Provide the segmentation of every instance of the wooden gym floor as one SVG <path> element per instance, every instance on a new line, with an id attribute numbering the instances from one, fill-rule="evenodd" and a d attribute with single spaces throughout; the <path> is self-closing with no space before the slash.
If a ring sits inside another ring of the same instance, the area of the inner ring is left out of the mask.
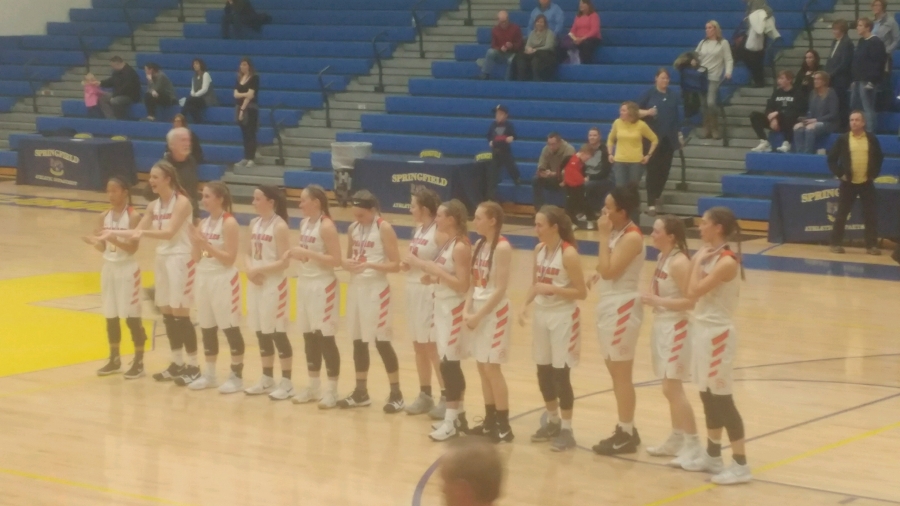
<path id="1" fill-rule="evenodd" d="M 97 378 L 94 373 L 106 355 L 105 324 L 98 313 L 100 256 L 78 238 L 90 230 L 103 194 L 22 187 L 0 182 L 0 291 L 0 505 L 441 505 L 439 477 L 432 475 L 443 446 L 428 440 L 430 419 L 381 413 L 388 386 L 376 353 L 369 378 L 374 406 L 351 411 L 328 411 L 239 394 L 224 397 L 214 390 L 195 392 L 145 379 L 126 382 L 119 376 Z M 740 343 L 735 397 L 747 427 L 749 460 L 757 478 L 752 484 L 731 488 L 714 487 L 705 475 L 673 470 L 643 452 L 620 458 L 596 457 L 588 448 L 607 435 L 617 422 L 611 384 L 600 357 L 593 324 L 596 292 L 582 304 L 585 328 L 582 364 L 572 373 L 577 399 L 574 427 L 579 450 L 563 454 L 552 454 L 546 445 L 528 442 L 542 415 L 527 329 L 514 326 L 511 361 L 505 368 L 510 390 L 515 443 L 501 447 L 509 467 L 501 505 L 756 505 L 900 504 L 900 341 L 897 336 L 900 269 L 886 257 L 866 257 L 859 248 L 840 258 L 817 246 L 772 245 L 759 238 L 743 242 L 748 267 L 737 318 Z M 634 370 L 639 393 L 636 422 L 645 445 L 657 443 L 669 434 L 668 408 L 650 368 L 647 322 Z M 402 277 L 394 275 L 396 348 L 401 362 L 401 385 L 409 402 L 418 392 L 411 345 L 405 333 Z M 517 313 L 529 279 L 530 252 L 516 250 L 511 299 Z M 468 420 L 483 413 L 479 379 L 472 361 L 466 363 Z M 352 389 L 352 349 L 342 329 L 337 334 L 343 360 L 340 393 Z M 247 330 L 246 379 L 253 382 L 260 374 L 255 339 Z M 148 372 L 157 372 L 169 362 L 164 336 L 146 359 Z M 525 225 L 504 231 L 519 249 L 533 244 L 533 232 Z M 295 386 L 305 385 L 302 342 L 295 331 Z M 148 285 L 152 283 L 152 246 L 148 240 L 138 254 Z M 582 252 L 596 251 L 595 237 L 581 231 Z M 702 410 L 694 387 L 687 389 L 702 427 Z M 219 360 L 219 377 L 224 379 L 229 361 L 225 346 Z M 646 262 L 643 281 L 648 285 L 654 263 Z M 124 363 L 131 352 L 127 332 L 123 339 Z M 410 225 L 408 217 L 388 216 L 397 225 Z M 585 270 L 593 269 L 595 259 L 585 253 Z M 335 219 L 346 222 L 349 213 L 339 210 Z M 152 314 L 146 310 L 146 326 L 152 330 Z"/>

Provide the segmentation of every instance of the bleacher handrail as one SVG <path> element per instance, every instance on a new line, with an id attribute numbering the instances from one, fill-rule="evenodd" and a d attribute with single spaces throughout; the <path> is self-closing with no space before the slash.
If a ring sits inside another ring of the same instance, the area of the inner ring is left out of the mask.
<path id="1" fill-rule="evenodd" d="M 855 0 L 855 20 L 858 20 L 860 16 L 860 2 L 859 0 Z"/>
<path id="2" fill-rule="evenodd" d="M 27 60 L 23 66 L 25 77 L 27 81 L 32 92 L 32 108 L 34 113 L 38 115 L 38 91 L 40 87 L 35 88 L 33 79 L 32 66 L 34 62 L 34 58 Z"/>
<path id="3" fill-rule="evenodd" d="M 86 31 L 81 31 L 77 37 L 78 42 L 85 59 L 85 73 L 91 73 L 90 54 L 90 50 L 84 38 L 84 32 Z"/>
<path id="4" fill-rule="evenodd" d="M 811 7 L 818 1 L 816 0 L 807 0 L 804 4 L 802 11 L 805 31 L 808 39 L 808 47 L 811 51 L 814 47 L 813 38 L 812 30 L 813 32 L 813 21 L 809 15 Z M 858 15 L 859 1 L 856 0 L 857 14 Z"/>
<path id="5" fill-rule="evenodd" d="M 780 37 L 772 41 L 772 42 L 767 49 L 768 54 L 767 55 L 768 60 L 770 63 L 770 69 L 772 74 L 773 80 L 773 93 L 777 87 L 777 62 L 782 58 L 782 54 L 777 52 L 775 48 L 783 39 Z"/>
<path id="6" fill-rule="evenodd" d="M 419 0 L 412 6 L 411 11 L 412 19 L 416 32 L 419 44 L 419 51 L 421 59 L 425 59 L 424 40 L 423 32 L 420 20 L 419 19 L 417 11 L 418 7 L 426 0 Z"/>
<path id="7" fill-rule="evenodd" d="M 187 20 L 186 19 L 184 12 L 184 0 L 179 0 L 179 14 L 177 19 L 179 23 L 183 23 Z"/>
<path id="8" fill-rule="evenodd" d="M 281 132 L 282 120 L 276 121 L 276 113 L 282 105 L 279 103 L 274 105 L 270 109 L 270 123 L 274 133 L 278 148 L 278 155 L 274 163 L 279 166 L 284 166 L 286 162 L 284 157 L 283 142 Z"/>
<path id="9" fill-rule="evenodd" d="M 325 112 L 326 127 L 331 129 L 330 102 L 328 90 L 331 86 L 330 82 L 326 84 L 323 79 L 323 75 L 332 67 L 329 65 L 320 70 L 317 75 L 319 85 Z"/>
<path id="10" fill-rule="evenodd" d="M 379 38 L 388 34 L 388 30 L 384 30 L 373 36 L 372 43 L 373 54 L 378 70 L 378 84 L 374 87 L 374 91 L 378 93 L 384 93 L 385 89 L 383 81 L 383 67 L 381 55 L 377 45 Z"/>
<path id="11" fill-rule="evenodd" d="M 467 6 L 467 16 L 465 20 L 464 21 L 464 25 L 467 26 L 473 26 L 474 24 L 474 20 L 472 16 L 472 0 L 466 0 Z"/>
<path id="12" fill-rule="evenodd" d="M 132 51 L 137 51 L 135 36 L 135 26 L 132 19 L 131 15 L 128 10 L 130 4 L 132 0 L 124 0 L 122 4 L 122 10 L 124 18 L 129 30 L 130 36 L 130 46 Z"/>

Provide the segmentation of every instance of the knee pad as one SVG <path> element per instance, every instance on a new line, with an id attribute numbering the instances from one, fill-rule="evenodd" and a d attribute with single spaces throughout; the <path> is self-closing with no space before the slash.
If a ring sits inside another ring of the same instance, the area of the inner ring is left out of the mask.
<path id="1" fill-rule="evenodd" d="M 260 357 L 272 357 L 275 353 L 274 339 L 272 334 L 265 334 L 261 332 L 257 332 L 258 342 L 259 340 Z"/>
<path id="2" fill-rule="evenodd" d="M 240 328 L 238 327 L 231 327 L 223 331 L 229 344 L 230 350 L 232 356 L 242 356 L 245 351 L 245 345 Z"/>
<path id="3" fill-rule="evenodd" d="M 319 338 L 323 357 L 325 363 L 327 376 L 331 378 L 335 378 L 339 376 L 341 363 L 340 359 L 340 355 L 334 336 L 324 336 L 320 333 L 317 333 L 317 337 Z"/>
<path id="4" fill-rule="evenodd" d="M 551 365 L 538 365 L 537 370 L 538 384 L 544 400 L 546 402 L 551 402 L 558 399 L 553 373 L 553 369 Z"/>
<path id="5" fill-rule="evenodd" d="M 376 347 L 383 361 L 387 373 L 390 374 L 397 372 L 399 369 L 398 359 L 394 349 L 390 341 L 376 341 Z"/>
<path id="6" fill-rule="evenodd" d="M 721 421 L 725 428 L 730 442 L 738 441 L 744 439 L 745 435 L 743 422 L 734 402 L 732 395 L 724 395 L 722 396 L 714 395 L 715 402 L 719 407 L 719 411 L 721 414 Z"/>
<path id="7" fill-rule="evenodd" d="M 219 351 L 218 336 L 218 329 L 216 326 L 211 328 L 202 328 L 201 331 L 205 357 L 206 356 L 217 356 Z"/>
<path id="8" fill-rule="evenodd" d="M 370 365 L 370 357 L 368 343 L 366 343 L 361 340 L 354 340 L 354 363 L 356 372 L 368 372 Z"/>
<path id="9" fill-rule="evenodd" d="M 319 336 L 314 333 L 304 333 L 304 346 L 307 363 L 307 369 L 311 372 L 319 372 L 321 368 L 323 356 L 322 348 Z"/>
<path id="10" fill-rule="evenodd" d="M 708 390 L 700 393 L 700 397 L 704 407 L 704 411 L 707 429 L 719 429 L 723 427 L 711 393 Z"/>
<path id="11" fill-rule="evenodd" d="M 147 339 L 146 331 L 143 326 L 141 318 L 134 317 L 132 318 L 127 318 L 126 323 L 129 329 L 135 348 L 142 348 Z"/>
<path id="12" fill-rule="evenodd" d="M 554 379 L 559 399 L 559 406 L 561 410 L 569 410 L 573 409 L 574 403 L 574 394 L 570 378 L 570 368 L 566 367 L 562 368 L 553 368 Z"/>
<path id="13" fill-rule="evenodd" d="M 195 354 L 197 351 L 197 335 L 189 316 L 184 316 L 182 317 L 174 317 L 176 328 L 180 329 L 180 332 L 186 353 L 191 354 Z"/>
<path id="14" fill-rule="evenodd" d="M 286 333 L 282 332 L 275 332 L 273 336 L 274 345 L 278 351 L 279 358 L 284 359 L 292 357 L 292 346 L 290 341 Z"/>
<path id="15" fill-rule="evenodd" d="M 182 349 L 184 345 L 183 338 L 178 330 L 174 315 L 168 314 L 163 314 L 163 321 L 167 336 L 169 340 L 171 350 L 175 351 Z"/>
<path id="16" fill-rule="evenodd" d="M 465 379 L 459 361 L 453 361 L 443 360 L 440 367 L 445 382 L 446 398 L 447 402 L 455 402 L 460 401 L 465 390 Z"/>
<path id="17" fill-rule="evenodd" d="M 121 333 L 120 322 L 119 318 L 107 318 L 106 322 L 108 338 L 108 342 L 112 345 L 118 345 L 121 341 Z"/>

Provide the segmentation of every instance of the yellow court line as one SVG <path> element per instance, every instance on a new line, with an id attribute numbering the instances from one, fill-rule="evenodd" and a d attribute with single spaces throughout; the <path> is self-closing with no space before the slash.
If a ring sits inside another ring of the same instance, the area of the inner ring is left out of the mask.
<path id="1" fill-rule="evenodd" d="M 122 497 L 160 504 L 176 506 L 194 506 L 194 505 L 157 497 L 133 493 L 96 485 L 50 476 L 12 469 L 0 468 L 0 473 L 34 480 L 68 486 L 107 494 Z"/>
<path id="2" fill-rule="evenodd" d="M 821 454 L 826 452 L 855 442 L 875 436 L 888 431 L 900 428 L 900 421 L 877 429 L 872 430 L 829 444 L 816 448 L 800 454 L 767 464 L 752 470 L 754 474 L 760 474 L 795 462 L 800 460 Z M 643 505 L 646 506 L 662 506 L 718 487 L 719 485 L 710 483 Z"/>

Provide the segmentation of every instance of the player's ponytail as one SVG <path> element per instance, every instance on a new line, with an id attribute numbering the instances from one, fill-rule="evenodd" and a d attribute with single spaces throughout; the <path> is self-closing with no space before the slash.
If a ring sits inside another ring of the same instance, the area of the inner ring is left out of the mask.
<path id="1" fill-rule="evenodd" d="M 546 217 L 550 226 L 556 226 L 561 239 L 565 242 L 575 246 L 576 240 L 571 220 L 564 210 L 555 205 L 544 205 L 538 212 Z"/>
<path id="2" fill-rule="evenodd" d="M 256 188 L 261 191 L 267 199 L 273 201 L 275 213 L 283 219 L 287 223 L 289 222 L 289 218 L 287 210 L 287 204 L 286 197 L 283 191 L 274 186 L 267 185 L 263 185 Z"/>
<path id="3" fill-rule="evenodd" d="M 213 181 L 205 184 L 204 188 L 209 188 L 215 196 L 222 199 L 222 204 L 223 210 L 227 213 L 232 213 L 233 205 L 233 200 L 227 185 L 219 181 Z"/>
<path id="4" fill-rule="evenodd" d="M 675 239 L 675 247 L 680 251 L 689 259 L 690 255 L 686 239 L 686 229 L 683 220 L 673 215 L 666 215 L 659 218 L 662 222 L 664 226 L 664 230 L 667 235 L 672 235 Z"/>
<path id="5" fill-rule="evenodd" d="M 314 184 L 306 187 L 303 191 L 311 198 L 318 201 L 320 205 L 320 211 L 325 216 L 331 218 L 328 199 L 323 187 L 319 185 Z"/>
<path id="6" fill-rule="evenodd" d="M 705 216 L 715 224 L 722 226 L 722 236 L 725 241 L 736 241 L 738 250 L 737 259 L 739 264 L 741 277 L 742 281 L 746 279 L 742 256 L 742 250 L 739 236 L 741 231 L 740 226 L 733 212 L 728 207 L 714 207 L 706 211 Z"/>
<path id="7" fill-rule="evenodd" d="M 495 250 L 500 238 L 500 235 L 504 221 L 504 213 L 502 207 L 494 201 L 487 201 L 480 204 L 478 207 L 483 210 L 489 219 L 495 219 L 494 239 L 490 245 L 490 251 L 487 263 L 487 269 L 489 273 L 492 266 L 493 257 Z M 477 243 L 473 254 L 472 265 L 474 266 L 477 258 L 487 239 L 482 237 Z"/>

